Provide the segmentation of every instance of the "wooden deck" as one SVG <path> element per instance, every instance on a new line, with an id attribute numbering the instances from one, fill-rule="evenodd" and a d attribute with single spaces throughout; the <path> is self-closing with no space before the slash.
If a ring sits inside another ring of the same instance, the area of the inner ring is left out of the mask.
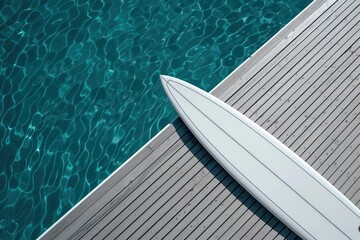
<path id="1" fill-rule="evenodd" d="M 355 204 L 360 208 L 360 125 L 359 68 L 360 43 L 359 38 L 360 0 L 316 0 L 305 10 L 212 91 L 214 95 L 225 101 L 255 121 L 292 149 L 328 180 Z M 181 121 L 177 120 L 165 128 L 120 168 L 61 219 L 40 238 L 45 239 L 175 239 L 238 239 L 242 238 L 255 239 L 297 239 L 296 235 L 270 213 L 225 172 L 195 139 Z"/>

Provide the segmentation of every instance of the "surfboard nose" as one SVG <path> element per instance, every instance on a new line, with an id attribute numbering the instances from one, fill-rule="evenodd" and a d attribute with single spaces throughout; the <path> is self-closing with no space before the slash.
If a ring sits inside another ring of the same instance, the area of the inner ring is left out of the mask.
<path id="1" fill-rule="evenodd" d="M 164 75 L 160 75 L 160 78 L 163 88 L 168 95 L 169 93 L 168 94 L 169 89 L 169 82 L 171 78 L 170 76 Z"/>
<path id="2" fill-rule="evenodd" d="M 160 79 L 163 85 L 165 85 L 169 80 L 169 76 L 164 75 L 160 75 Z"/>

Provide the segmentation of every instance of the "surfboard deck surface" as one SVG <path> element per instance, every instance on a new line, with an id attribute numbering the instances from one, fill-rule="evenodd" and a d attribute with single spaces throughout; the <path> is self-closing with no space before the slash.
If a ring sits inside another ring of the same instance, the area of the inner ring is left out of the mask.
<path id="1" fill-rule="evenodd" d="M 330 183 L 298 156 L 278 140 L 254 122 L 222 101 L 210 94 L 186 82 L 172 77 L 161 75 L 160 78 L 164 88 L 171 102 L 181 118 L 193 134 L 204 147 L 233 178 L 237 181 L 272 213 L 297 234 L 304 239 L 360 239 L 360 212 L 358 208 Z"/>

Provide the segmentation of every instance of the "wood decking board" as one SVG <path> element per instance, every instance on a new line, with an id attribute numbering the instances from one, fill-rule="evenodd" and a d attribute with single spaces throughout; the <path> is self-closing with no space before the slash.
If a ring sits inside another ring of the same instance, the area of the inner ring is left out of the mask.
<path id="1" fill-rule="evenodd" d="M 353 94 L 349 95 L 343 99 L 337 99 L 333 93 L 342 93 L 342 91 L 350 88 L 344 84 L 342 78 L 333 80 L 339 85 L 333 84 L 328 89 L 328 90 L 332 88 L 333 92 L 329 93 L 324 92 L 315 97 L 315 100 L 311 106 L 304 111 L 304 117 L 300 121 L 302 120 L 302 124 L 298 124 L 297 129 L 291 133 L 293 141 L 289 141 L 289 138 L 282 140 L 286 143 L 301 155 L 304 159 L 312 159 L 314 162 L 324 149 L 317 145 L 311 144 L 320 136 L 328 130 L 334 130 L 330 128 L 334 121 L 346 117 L 342 109 L 347 107 L 347 104 L 353 100 Z M 311 158 L 314 154 L 317 157 Z M 307 161 L 311 164 L 313 161 Z M 306 140 L 307 144 L 303 145 Z M 327 97 L 324 93 L 329 95 Z"/>
<path id="2" fill-rule="evenodd" d="M 192 224 L 196 227 L 190 231 L 188 231 L 187 237 L 198 239 L 205 236 L 202 236 L 205 229 L 210 235 L 212 231 L 212 226 L 217 219 L 224 213 L 223 209 L 219 206 L 230 206 L 236 199 L 238 197 L 243 193 L 244 193 L 244 189 L 238 185 L 236 181 L 233 181 L 230 186 L 224 189 L 224 193 L 219 196 L 212 204 L 212 211 L 203 211 Z"/>
<path id="3" fill-rule="evenodd" d="M 281 41 L 265 56 L 256 63 L 252 67 L 249 71 L 244 72 L 231 89 L 233 92 L 226 93 L 227 98 L 225 98 L 226 102 L 239 110 L 238 106 L 250 99 L 257 91 L 261 90 L 261 87 L 269 81 L 263 81 L 263 77 L 273 77 L 273 75 L 268 76 L 269 72 L 276 73 L 273 68 L 280 69 L 277 67 L 281 66 L 282 60 L 285 59 L 288 54 L 294 54 L 294 56 L 288 58 L 293 59 L 301 48 L 297 46 L 302 43 L 307 36 L 312 34 L 316 36 L 318 34 L 313 33 L 313 29 L 324 21 L 322 18 L 326 17 L 327 15 L 332 16 L 327 8 L 325 8 L 323 13 L 319 17 L 317 12 L 313 14 L 312 18 L 320 19 L 319 22 L 312 22 L 314 21 L 304 22 L 298 31 L 292 33 Z M 242 99 L 249 93 L 253 93 L 245 100 Z M 335 2 L 334 7 L 340 5 L 339 2 Z M 310 23 L 310 27 L 306 25 Z M 300 58 L 295 60 L 297 61 L 301 59 Z M 293 51 L 295 47 L 296 52 Z M 253 88 L 252 92 L 249 91 Z M 284 60 L 285 63 L 288 60 Z M 246 112 L 246 110 L 242 112 Z"/>
<path id="4" fill-rule="evenodd" d="M 181 221 L 186 217 L 188 212 L 192 210 L 196 205 L 197 203 L 203 199 L 204 195 L 208 194 L 210 190 L 214 187 L 214 185 L 218 180 L 216 179 L 220 176 L 221 178 L 224 174 L 224 173 L 218 164 L 212 159 L 211 164 L 214 165 L 210 172 L 207 172 L 205 176 L 198 182 L 191 187 L 186 189 L 188 194 L 178 202 L 176 202 L 176 196 L 174 198 L 175 206 L 178 211 L 172 216 L 171 220 L 165 223 L 163 228 L 156 235 L 165 237 L 172 233 Z"/>
<path id="5" fill-rule="evenodd" d="M 81 213 L 75 211 L 73 215 L 79 215 L 71 225 L 67 222 L 66 223 L 71 227 L 67 229 L 62 229 L 62 233 L 56 235 L 60 238 L 78 237 L 79 232 L 81 232 L 80 237 L 84 230 L 83 225 L 85 228 L 91 228 L 96 220 L 96 214 L 100 211 L 111 211 L 111 207 L 119 200 L 115 198 L 123 191 L 130 188 L 132 184 L 135 185 L 134 179 L 138 176 L 145 173 L 150 169 L 156 166 L 160 161 L 144 161 L 143 164 L 137 165 L 133 159 L 128 164 L 124 165 L 125 169 L 112 177 L 109 184 L 107 180 L 104 186 L 97 188 L 94 193 L 89 195 L 91 197 L 98 198 L 91 204 L 80 204 L 79 206 L 84 208 Z M 181 141 L 181 138 L 188 130 L 181 121 L 176 121 L 173 126 L 170 126 L 169 131 L 163 131 L 168 136 L 163 138 L 163 142 L 158 143 L 157 151 L 154 151 L 147 147 L 139 152 L 139 155 L 134 156 L 137 159 L 157 159 L 168 151 L 169 147 L 176 142 Z M 91 216 L 95 216 L 95 220 L 88 217 L 88 212 L 90 212 Z M 106 212 L 99 215 L 105 216 Z M 174 130 L 178 127 L 177 131 Z M 86 199 L 87 202 L 90 199 Z"/>
<path id="6" fill-rule="evenodd" d="M 127 222 L 130 225 L 139 214 L 138 211 L 147 211 L 145 209 L 137 207 L 140 206 L 147 207 L 143 204 L 146 199 L 146 204 L 154 204 L 154 202 L 158 201 L 161 195 L 161 191 L 166 191 L 170 188 L 169 184 L 163 185 L 158 188 L 157 184 L 166 183 L 171 182 L 172 178 L 159 178 L 156 183 L 146 189 L 143 194 L 139 195 L 131 196 L 135 199 L 128 199 L 121 205 L 115 209 L 114 208 L 113 214 L 105 219 L 102 223 L 98 223 L 101 230 L 101 234 L 106 232 L 107 229 L 111 229 L 115 226 L 121 225 L 124 229 L 130 226 L 126 225 Z M 196 162 L 191 160 L 184 168 L 186 169 L 181 169 L 181 171 L 191 169 Z M 91 233 L 98 234 L 98 232 L 96 229 L 92 229 Z M 175 174 L 174 177 L 178 177 L 178 174 Z M 85 239 L 90 236 L 86 235 Z M 125 221 L 125 226 L 123 225 Z"/>
<path id="7" fill-rule="evenodd" d="M 121 227 L 128 227 L 127 224 L 131 224 L 131 217 L 137 216 L 135 210 L 139 212 L 146 210 L 148 204 L 152 204 L 159 200 L 160 196 L 165 197 L 160 191 L 163 191 L 165 195 L 170 188 L 176 189 L 177 185 L 183 182 L 181 181 L 186 181 L 186 179 L 182 180 L 178 178 L 183 177 L 183 172 L 191 176 L 191 172 L 186 172 L 190 170 L 195 171 L 202 166 L 198 163 L 198 159 L 195 157 L 191 157 L 190 161 L 186 161 L 186 164 L 182 167 L 186 169 L 180 168 L 178 172 L 170 177 L 174 178 L 178 181 L 174 184 L 171 179 L 167 179 L 168 175 L 165 175 L 165 180 L 160 178 L 159 184 L 163 184 L 158 187 L 154 184 L 152 188 L 147 188 L 152 181 L 143 181 L 147 184 L 144 189 L 145 190 L 144 194 L 139 196 L 135 193 L 130 197 L 129 201 L 125 201 L 115 209 L 114 209 L 110 215 L 106 217 L 103 221 L 99 223 L 101 232 L 106 232 L 106 229 L 111 229 L 116 225 L 121 223 L 127 219 L 126 223 Z M 90 237 L 94 234 L 98 234 L 97 230 L 90 229 L 92 230 L 88 234 L 84 236 L 85 239 Z M 157 178 L 158 174 L 155 173 L 151 175 Z M 146 199 L 146 204 L 143 204 Z M 175 157 L 170 159 L 176 159 Z M 184 160 L 188 160 L 185 157 Z M 197 164 L 199 166 L 193 166 Z M 176 164 L 174 167 L 177 168 Z M 130 216 L 130 219 L 127 218 Z M 161 176 L 164 177 L 164 175 Z"/>
<path id="8" fill-rule="evenodd" d="M 178 220 L 176 224 L 172 227 L 171 231 L 164 236 L 169 239 L 175 239 L 184 229 L 188 223 L 192 221 L 196 214 L 205 208 L 209 201 L 213 200 L 213 198 L 222 190 L 217 187 L 220 183 L 226 179 L 228 182 L 232 180 L 231 178 L 226 178 L 229 176 L 226 171 L 219 167 L 218 169 L 220 170 L 216 177 L 211 180 L 193 200 L 195 200 L 188 204 L 177 214 Z M 224 184 L 227 185 L 227 183 Z"/>
<path id="9" fill-rule="evenodd" d="M 350 146 L 345 149 L 343 153 L 345 153 L 339 157 L 343 157 L 345 164 L 341 163 L 341 166 L 334 173 L 329 179 L 329 181 L 333 183 L 339 183 L 340 184 L 345 181 L 340 179 L 344 175 L 343 179 L 347 179 L 354 172 L 353 169 L 357 169 L 358 165 L 356 167 L 356 162 L 355 162 L 359 154 L 358 147 L 358 143 L 353 144 L 353 151 L 350 147 Z M 357 135 L 357 141 L 359 136 L 360 135 Z"/>
<path id="10" fill-rule="evenodd" d="M 224 208 L 218 208 L 216 211 L 217 215 L 213 214 L 208 218 L 209 220 L 208 225 L 207 223 L 206 231 L 201 231 L 197 234 L 201 239 L 215 238 L 213 237 L 218 235 L 217 234 L 222 228 L 227 226 L 227 225 L 224 220 L 230 219 L 232 215 L 237 209 L 240 206 L 246 201 L 249 199 L 252 201 L 251 197 L 248 192 L 247 192 L 239 185 L 238 185 L 236 190 L 231 194 L 228 196 L 228 200 L 223 202 L 222 206 L 227 206 Z"/>
<path id="11" fill-rule="evenodd" d="M 212 173 L 215 174 L 220 170 L 218 167 L 216 162 L 207 155 L 205 157 L 211 160 L 206 167 L 202 169 L 201 174 L 193 178 L 187 186 L 184 186 L 184 196 L 178 196 L 171 199 L 165 203 L 164 207 L 160 208 L 154 215 L 154 217 L 160 217 L 156 219 L 162 219 L 162 217 L 167 216 L 167 222 L 156 221 L 155 224 L 152 224 L 150 229 L 144 232 L 144 236 L 148 236 L 145 239 L 156 234 L 157 236 L 164 235 L 177 224 L 178 220 L 182 217 L 179 214 L 184 208 L 190 202 L 197 196 L 198 192 L 206 186 L 206 182 L 211 180 L 213 178 Z M 164 229 L 163 225 L 166 225 L 166 229 Z"/>
<path id="12" fill-rule="evenodd" d="M 304 19 L 303 20 L 302 25 L 298 26 L 297 31 L 292 31 L 294 26 L 289 26 L 289 31 L 282 34 L 282 30 L 281 32 L 273 38 L 277 41 L 270 41 L 262 48 L 253 56 L 246 61 L 250 63 L 242 65 L 232 73 L 222 85 L 226 85 L 218 88 L 222 90 L 220 93 L 217 87 L 214 92 L 219 94 L 219 98 L 227 102 L 228 104 L 233 105 L 236 99 L 234 96 L 234 94 L 239 91 L 247 92 L 243 90 L 245 82 L 249 86 L 254 83 L 257 79 L 253 77 L 260 71 L 264 69 L 270 69 L 277 64 L 276 60 L 274 60 L 274 56 L 276 56 L 284 51 L 284 46 L 288 46 L 295 38 L 307 28 L 308 22 L 312 22 L 314 18 L 317 18 L 322 12 L 327 10 L 328 6 L 326 5 L 331 5 L 333 3 L 326 2 L 325 4 L 318 6 L 319 8 L 317 12 L 313 12 Z M 276 39 L 279 34 L 283 38 Z M 229 86 L 226 89 L 225 86 Z"/>
<path id="13" fill-rule="evenodd" d="M 359 152 L 356 147 L 358 146 L 358 142 L 356 140 L 360 137 L 358 133 L 353 140 L 344 148 L 333 163 L 327 169 L 324 173 L 324 176 L 331 182 L 335 182 L 350 166 L 351 168 L 354 162 L 354 159 L 357 159 Z M 357 156 L 351 157 L 352 153 L 353 154 L 357 155 Z"/>
<path id="14" fill-rule="evenodd" d="M 359 65 L 360 45 L 360 2 L 356 0 L 316 0 L 211 92 L 255 121 L 298 154 L 358 206 L 360 206 L 360 69 Z M 188 130 L 181 120 L 177 119 L 140 150 L 125 164 L 113 174 L 58 222 L 44 235 L 44 239 L 243 239 L 298 239 L 300 238 L 269 212 L 235 181 L 222 168 L 204 149 Z"/>
<path id="15" fill-rule="evenodd" d="M 292 72 L 287 68 L 289 64 L 279 67 L 275 66 L 271 72 L 276 72 L 277 69 L 277 73 L 282 73 L 283 75 L 279 76 L 272 81 L 278 84 L 280 89 L 286 93 L 287 92 L 291 94 L 296 94 L 296 91 L 289 91 L 289 89 L 296 88 L 297 86 L 302 84 L 301 78 L 303 73 L 309 68 L 309 59 L 314 59 L 311 55 L 307 55 L 307 59 L 302 56 L 298 58 L 294 55 L 286 62 L 289 62 Z M 281 106 L 275 107 L 277 105 L 265 105 L 263 110 L 261 107 L 262 103 L 259 109 L 252 110 L 253 113 L 261 114 L 259 118 L 254 119 L 261 124 L 267 127 L 272 122 L 267 122 L 271 115 L 281 115 L 281 111 L 280 113 L 276 112 L 279 110 L 284 110 L 283 105 L 291 103 L 291 98 L 288 96 L 284 96 L 280 95 L 280 101 L 268 101 L 272 95 L 268 94 L 270 95 L 264 97 L 268 103 L 282 104 Z M 300 73 L 296 73 L 300 76 L 296 76 L 293 72 L 300 69 Z M 324 51 L 316 51 L 315 55 L 316 54 L 324 54 Z M 253 105 L 252 108 L 254 109 L 257 105 Z M 274 112 L 270 110 L 274 110 L 273 108 L 277 109 Z M 278 79 L 283 81 L 273 81 Z M 264 89 L 260 87 L 260 92 Z M 265 88 L 264 91 L 267 91 L 268 88 Z M 274 97 L 279 98 L 278 95 Z M 300 49 L 300 53 L 303 49 Z M 275 93 L 274 90 L 271 91 Z"/>
<path id="16" fill-rule="evenodd" d="M 292 92 L 296 94 L 288 96 L 280 96 L 285 100 L 283 104 L 277 109 L 284 112 L 277 112 L 273 113 L 278 116 L 287 117 L 286 122 L 288 121 L 293 124 L 289 125 L 285 125 L 287 124 L 272 126 L 274 125 L 270 125 L 268 129 L 271 131 L 272 130 L 277 137 L 281 138 L 285 130 L 292 127 L 296 124 L 300 125 L 304 119 L 298 119 L 304 113 L 305 109 L 312 107 L 314 108 L 320 105 L 306 105 L 312 100 L 317 101 L 321 101 L 322 99 L 318 97 L 320 95 L 315 95 L 315 97 L 312 96 L 318 92 L 315 91 L 321 92 L 323 88 L 328 87 L 329 81 L 328 78 L 325 84 L 324 81 L 319 81 L 318 79 L 322 79 L 321 76 L 324 76 L 323 73 L 327 73 L 325 69 L 320 69 L 322 75 L 318 74 L 319 71 L 314 74 L 309 74 L 310 76 L 306 79 L 316 79 L 314 82 L 308 83 L 303 83 L 299 88 L 293 89 L 288 89 L 287 92 Z M 266 126 L 266 120 L 262 123 Z M 297 85 L 293 84 L 292 87 Z M 301 96 L 300 93 L 304 93 Z M 309 98 L 311 99 L 306 99 L 306 97 Z M 304 111 L 300 110 L 304 109 Z M 277 120 L 276 118 L 274 122 Z M 300 82 L 301 80 L 297 81 Z M 267 120 L 271 117 L 270 116 Z M 297 122 L 300 121 L 300 123 Z"/>
<path id="17" fill-rule="evenodd" d="M 225 173 L 225 178 L 221 182 L 217 182 L 215 187 L 206 197 L 199 201 L 197 205 L 189 211 L 184 219 L 176 226 L 178 230 L 176 231 L 179 233 L 173 236 L 180 239 L 184 239 L 191 234 L 193 238 L 192 233 L 203 221 L 208 215 L 208 214 L 212 212 L 219 207 L 219 203 L 227 196 L 224 192 L 225 188 L 229 190 L 234 188 L 238 184 L 229 175 Z"/>
<path id="18" fill-rule="evenodd" d="M 323 162 L 314 162 L 313 167 L 320 173 L 325 175 L 325 171 L 337 160 L 342 159 L 344 163 L 348 157 L 346 155 L 342 155 L 343 151 L 340 149 L 346 149 L 357 137 L 357 132 L 354 132 L 354 129 L 358 128 L 359 123 L 356 123 L 357 118 L 348 120 L 352 116 L 345 116 L 345 118 L 341 120 L 343 124 L 346 124 L 346 127 L 333 138 L 336 139 L 327 145 L 325 149 L 316 148 L 323 152 L 317 156 L 323 156 L 324 160 Z M 337 132 L 336 129 L 333 129 L 332 133 Z M 356 108 L 351 110 L 359 110 L 359 107 Z M 330 124 L 328 129 L 331 130 L 331 124 Z M 331 134 L 332 136 L 335 134 Z M 351 152 L 346 152 L 349 153 Z"/>
<path id="19" fill-rule="evenodd" d="M 298 78 L 293 76 L 288 76 L 284 79 L 292 83 L 288 85 L 288 89 L 286 89 L 287 95 L 276 97 L 281 99 L 278 101 L 270 101 L 270 102 L 275 102 L 276 105 L 272 105 L 271 107 L 268 107 L 266 111 L 261 109 L 253 112 L 261 113 L 261 117 L 256 119 L 260 124 L 266 128 L 271 132 L 272 130 L 275 134 L 278 131 L 279 125 L 274 124 L 279 116 L 283 116 L 283 114 L 290 115 L 297 105 L 294 105 L 294 100 L 299 100 L 300 96 L 298 95 L 303 92 L 299 90 L 302 88 L 297 88 L 298 85 L 305 87 L 309 87 L 308 84 L 304 86 L 306 83 L 306 81 L 301 82 L 301 77 L 308 77 L 308 79 L 310 74 L 302 76 L 306 69 L 307 71 L 311 65 L 306 63 L 303 57 L 304 62 L 300 60 L 298 68 L 300 69 L 300 72 Z M 315 54 L 319 54 L 320 60 L 325 52 L 321 49 L 315 50 Z M 307 58 L 312 58 L 313 54 L 309 54 Z M 270 121 L 269 121 L 273 115 L 276 118 Z M 289 123 L 293 123 L 290 120 Z M 292 105 L 293 109 L 290 108 Z M 313 83 L 317 82 L 310 82 Z M 275 107 L 275 109 L 272 108 Z"/>
<path id="20" fill-rule="evenodd" d="M 306 141 L 311 141 L 311 137 L 318 135 L 316 133 L 320 131 L 319 127 L 326 127 L 331 124 L 336 117 L 341 113 L 343 108 L 346 107 L 353 98 L 356 93 L 354 90 L 355 88 L 346 84 L 342 84 L 341 81 L 339 85 L 331 84 L 327 90 L 332 90 L 331 93 L 321 93 L 322 97 L 318 97 L 314 102 L 316 105 L 309 107 L 304 110 L 304 118 L 299 119 L 303 121 L 293 133 L 293 135 L 298 136 L 297 138 L 288 138 L 284 140 L 284 143 L 290 146 L 294 149 L 302 154 L 307 148 L 300 149 L 300 146 Z M 346 97 L 342 99 L 337 99 L 338 94 L 344 93 L 344 91 L 350 91 L 350 93 L 346 94 Z M 317 110 L 325 113 L 314 117 Z M 335 80 L 339 82 L 339 79 Z"/>
<path id="21" fill-rule="evenodd" d="M 188 169 L 189 172 L 185 172 L 187 173 L 180 177 L 182 181 L 178 181 L 177 183 L 178 187 L 176 186 L 172 188 L 167 192 L 163 195 L 160 195 L 156 202 L 152 206 L 152 207 L 147 209 L 147 211 L 141 211 L 141 208 L 139 213 L 138 218 L 140 218 L 143 223 L 148 223 L 150 219 L 155 213 L 161 209 L 162 209 L 163 205 L 170 201 L 176 200 L 176 193 L 180 191 L 186 186 L 189 181 L 189 177 L 196 175 L 191 171 L 194 169 Z M 132 234 L 134 230 L 138 229 L 140 227 L 144 226 L 140 224 L 137 228 L 133 229 L 129 229 L 124 236 Z M 212 171 L 214 174 L 218 174 L 222 170 L 219 168 L 213 168 Z M 200 193 L 199 195 L 195 196 L 195 200 L 197 198 L 196 197 L 201 199 Z M 211 184 L 208 184 L 208 188 L 212 187 Z M 118 225 L 117 228 L 122 228 L 122 226 Z M 200 171 L 200 163 L 199 165 L 199 169 Z M 199 170 L 195 168 L 194 168 L 195 170 Z M 204 193 L 206 192 L 201 192 Z"/>

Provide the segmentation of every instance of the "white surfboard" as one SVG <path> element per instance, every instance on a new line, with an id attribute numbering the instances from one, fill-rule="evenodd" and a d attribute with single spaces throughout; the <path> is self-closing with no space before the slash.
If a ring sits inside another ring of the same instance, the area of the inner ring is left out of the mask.
<path id="1" fill-rule="evenodd" d="M 160 77 L 164 88 L 174 107 L 184 122 L 199 141 L 227 172 L 270 211 L 292 230 L 304 239 L 360 239 L 360 212 L 358 208 L 331 184 L 310 166 L 292 151 L 265 130 L 242 114 L 212 95 L 188 83 L 172 77 L 161 75 Z"/>

